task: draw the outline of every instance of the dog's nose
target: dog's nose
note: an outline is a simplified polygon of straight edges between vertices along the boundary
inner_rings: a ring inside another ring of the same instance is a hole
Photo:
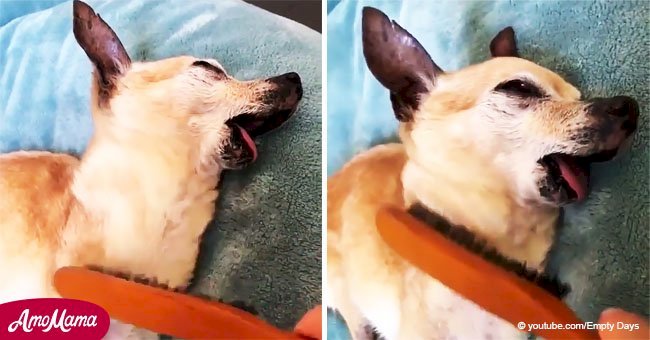
[[[617,96],[610,99],[611,101],[610,107],[608,114],[625,119],[621,126],[627,136],[628,136],[635,132],[638,124],[639,108],[638,104],[636,100],[630,97],[626,96]]]
[[[294,84],[301,84],[301,80],[300,76],[296,73],[295,72],[290,72],[280,76],[283,77],[288,81]]]
[[[639,113],[639,106],[636,100],[627,96],[617,96],[609,98],[600,98],[592,101],[592,109],[595,114],[605,114],[614,118],[620,122],[621,128],[625,133],[628,136],[635,132],[637,128]]]
[[[268,82],[274,83],[280,85],[285,85],[289,84],[301,86],[301,79],[299,75],[297,73],[293,72],[289,72],[289,73],[284,74],[267,79]]]
[[[302,85],[300,76],[295,72],[288,72],[290,73],[283,74],[269,79],[269,81],[273,82],[280,85],[285,85],[283,86],[289,85],[292,87],[298,101],[302,99],[303,93]]]
[[[615,116],[620,117],[630,116],[636,118],[638,117],[639,111],[638,103],[633,98],[626,96],[617,96],[609,99],[609,106],[608,113]]]
[[[300,76],[294,72],[290,72],[281,75],[266,79],[266,82],[274,85],[274,87],[271,91],[273,94],[271,100],[276,101],[280,100],[294,105],[303,98],[303,90]]]

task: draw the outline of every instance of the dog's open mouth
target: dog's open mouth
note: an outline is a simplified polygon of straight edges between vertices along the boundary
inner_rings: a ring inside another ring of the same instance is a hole
[[[588,193],[589,187],[590,165],[595,162],[604,162],[613,159],[617,153],[617,149],[603,151],[587,156],[579,156],[556,153],[547,155],[541,158],[538,162],[546,168],[551,179],[558,189],[563,189],[566,193],[568,201],[580,201],[585,199]]]
[[[253,114],[251,113],[243,113],[226,121],[226,125],[230,127],[232,131],[230,143],[231,148],[228,149],[228,155],[224,155],[229,161],[229,167],[238,168],[256,160],[258,153],[254,138],[277,128],[289,119],[295,111],[295,109],[285,109],[266,113]]]
[[[289,119],[295,110],[291,109],[286,109],[284,110],[279,110],[269,114],[260,114],[244,113],[236,116],[228,120],[226,124],[230,126],[237,126],[243,129],[253,138],[261,135],[277,128]]]

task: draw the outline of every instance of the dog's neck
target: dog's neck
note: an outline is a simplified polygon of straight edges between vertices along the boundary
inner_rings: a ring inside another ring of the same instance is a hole
[[[132,184],[131,189],[144,197],[150,196],[160,198],[170,194],[174,191],[181,191],[191,183],[195,185],[200,183],[208,190],[214,190],[218,181],[222,169],[213,167],[208,168],[200,166],[199,157],[199,146],[195,144],[190,136],[181,132],[149,132],[137,130],[130,130],[120,126],[113,126],[104,123],[101,129],[96,129],[95,134],[82,158],[81,165],[75,177],[75,185],[82,185],[86,182],[90,182],[93,186],[110,185],[116,181],[127,181]],[[106,175],[106,182],[99,181],[102,177]],[[156,130],[157,126],[153,125],[151,130]]]
[[[173,243],[195,245],[198,252],[198,240],[214,211],[220,171],[206,171],[195,166],[197,157],[196,148],[181,135],[146,134],[121,130],[117,133],[104,125],[102,130],[96,131],[75,175],[72,190],[89,225],[88,233],[97,239],[96,244],[101,250],[97,258],[83,260],[87,263],[112,270],[127,272],[155,278],[172,286],[182,285],[191,273],[167,274],[168,269],[162,268],[169,261],[174,261],[174,254],[144,254],[140,257],[135,256],[143,246],[137,242],[159,242],[162,250],[173,248]],[[160,256],[155,265],[151,263],[151,256]],[[89,245],[76,245],[83,248]]]
[[[453,223],[465,226],[474,233],[490,242],[496,249],[506,256],[526,263],[533,268],[539,267],[543,261],[554,236],[554,230],[559,210],[551,208],[522,206],[512,197],[507,188],[498,181],[492,181],[488,169],[475,166],[457,166],[452,169],[441,164],[437,167],[425,166],[410,158],[402,173],[402,179],[406,206],[419,203]]]

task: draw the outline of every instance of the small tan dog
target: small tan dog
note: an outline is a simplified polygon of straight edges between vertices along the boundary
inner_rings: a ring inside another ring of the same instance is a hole
[[[0,272],[5,274],[0,281],[0,303],[27,298],[58,297],[50,282],[54,271],[61,266],[93,266],[116,272],[147,278],[174,289],[186,287],[191,279],[197,256],[200,238],[215,211],[216,190],[222,169],[238,169],[254,161],[257,153],[253,138],[278,127],[294,113],[302,96],[301,79],[295,72],[267,79],[242,82],[233,78],[214,60],[183,56],[152,62],[133,63],[113,30],[85,3],[74,1],[73,35],[94,65],[91,99],[95,133],[81,160],[68,155],[43,152],[16,152],[0,156]]]
[[[328,286],[330,290],[328,305],[341,313],[355,339],[370,339],[370,327],[386,340],[457,339],[510,339],[525,336],[508,323],[486,312],[404,261],[382,242],[375,228],[375,214],[380,207],[388,204],[407,208],[417,203],[455,224],[465,226],[506,257],[526,264],[530,270],[542,271],[547,254],[552,244],[561,206],[586,197],[590,162],[610,160],[636,129],[639,105],[630,97],[619,97],[581,101],[580,92],[553,72],[518,57],[513,29],[503,29],[489,45],[493,59],[447,74],[436,65],[415,38],[381,12],[372,8],[364,8],[362,23],[364,53],[369,69],[388,90],[395,114],[400,123],[399,133],[402,143],[377,146],[357,156],[328,180]]]

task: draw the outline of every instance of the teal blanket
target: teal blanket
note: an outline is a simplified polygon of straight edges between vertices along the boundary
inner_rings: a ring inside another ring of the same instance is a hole
[[[559,73],[581,89],[585,97],[621,94],[635,97],[641,105],[640,130],[634,141],[632,150],[619,160],[594,166],[591,198],[586,202],[568,207],[557,247],[552,253],[549,269],[572,286],[573,291],[567,298],[568,303],[584,320],[593,321],[606,306],[618,306],[648,316],[650,287],[649,190],[650,186],[648,112],[650,105],[650,64],[647,59],[650,48],[650,2],[644,1],[434,1],[345,1],[328,3],[328,130],[327,146],[329,175],[336,171],[355,154],[374,145],[394,138],[397,122],[394,117],[387,92],[368,71],[361,52],[360,18],[362,6],[374,6],[385,12],[413,34],[424,46],[442,69],[453,70],[487,59],[489,40],[504,26],[513,26],[517,33],[519,47],[523,56]],[[330,339],[345,338],[347,333],[340,322],[330,314],[329,326]]]
[[[217,207],[218,215],[205,234],[193,291],[227,301],[239,301],[257,310],[263,318],[280,327],[289,328],[310,308],[321,300],[321,35],[299,24],[239,1],[231,0],[156,1],[124,0],[105,2],[90,0],[89,4],[113,27],[134,60],[152,60],[184,54],[216,58],[238,79],[250,79],[297,71],[303,79],[304,99],[298,112],[286,125],[260,140],[258,161],[244,171],[226,173]],[[89,107],[90,63],[72,35],[72,1],[13,1],[0,1],[0,152],[41,149],[79,154],[84,150],[92,131]]]

